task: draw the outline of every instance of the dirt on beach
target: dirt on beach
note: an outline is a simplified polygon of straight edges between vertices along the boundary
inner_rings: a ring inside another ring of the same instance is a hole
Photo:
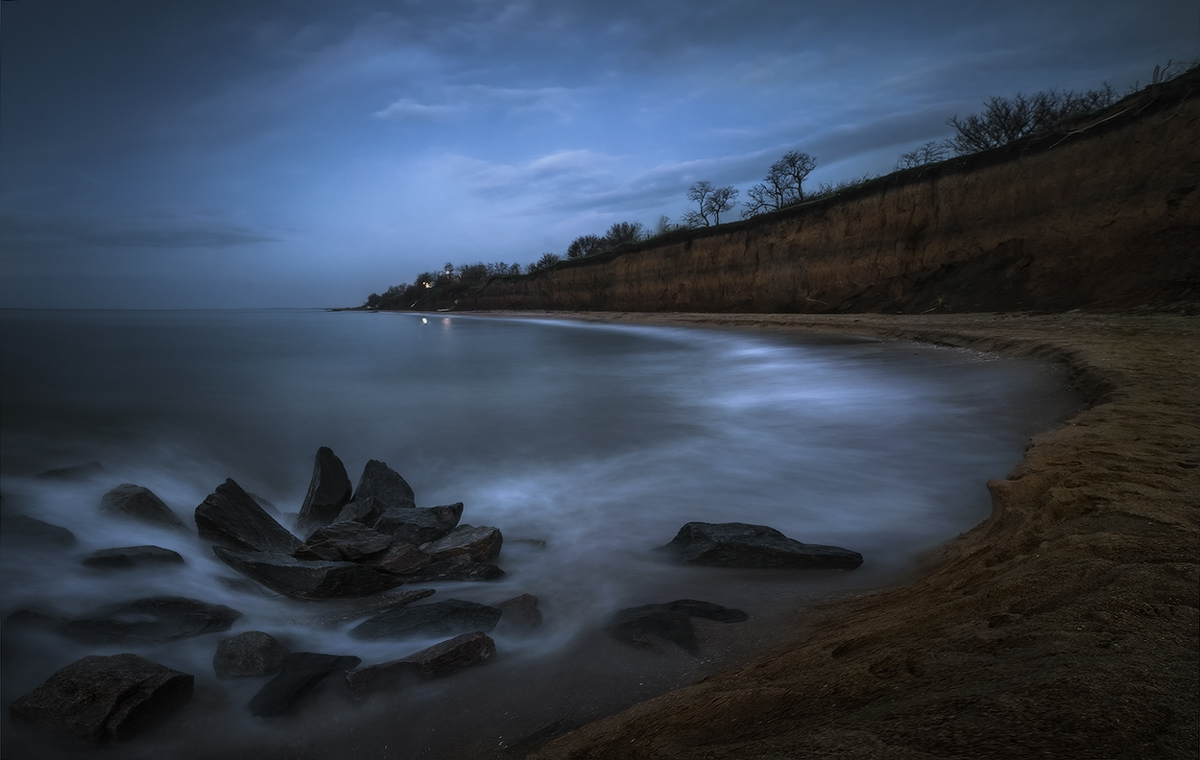
[[[904,316],[852,315],[556,313],[552,316],[595,320],[862,335],[937,343],[1011,356],[1039,357],[1063,362],[1090,406],[1061,427],[1031,439],[1023,460],[1006,479],[988,482],[994,512],[985,522],[951,542],[915,582],[794,615],[788,643],[766,657],[643,703],[549,741],[529,756],[538,760],[557,758],[1005,758],[1194,758],[1198,756],[1198,633],[1200,452],[1200,324],[1194,316],[1158,313],[978,314]]]

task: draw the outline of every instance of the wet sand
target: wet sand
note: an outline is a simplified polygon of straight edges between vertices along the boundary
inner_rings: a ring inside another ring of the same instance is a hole
[[[799,613],[787,622],[786,643],[765,656],[555,738],[529,755],[538,759],[563,758],[1197,758],[1198,634],[1200,458],[1200,324],[1196,317],[1154,313],[986,314],[909,316],[556,313],[529,316],[866,336],[929,342],[1012,356],[1040,357],[1065,363],[1090,407],[1057,429],[1031,439],[1023,460],[1006,479],[989,482],[994,512],[985,522],[951,542],[915,582]]]

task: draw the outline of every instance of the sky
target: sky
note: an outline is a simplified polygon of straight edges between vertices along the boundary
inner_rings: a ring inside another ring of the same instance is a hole
[[[687,189],[701,179],[747,191],[783,153],[800,149],[818,160],[805,188],[891,171],[901,153],[950,135],[949,117],[977,112],[988,97],[1052,89],[1087,90],[1108,82],[1121,94],[1150,81],[1155,65],[1200,59],[1200,3],[1195,0],[963,0],[810,2],[806,0],[439,0],[435,2],[368,0],[3,0],[0,4],[0,306],[7,308],[208,308],[349,306],[446,263],[529,262],[622,220],[654,227],[663,214],[678,222],[688,209]]]

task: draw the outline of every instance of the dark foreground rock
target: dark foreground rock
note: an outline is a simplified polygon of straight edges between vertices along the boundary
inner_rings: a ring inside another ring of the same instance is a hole
[[[801,543],[770,527],[741,523],[717,523],[689,522],[682,527],[674,539],[663,548],[683,564],[745,568],[854,569],[862,564],[862,555],[841,547]]]
[[[105,514],[133,519],[150,524],[182,530],[186,529],[184,523],[160,498],[147,488],[133,484],[126,483],[116,486],[101,497],[100,509]]]
[[[306,536],[312,529],[334,522],[341,510],[350,500],[352,493],[352,485],[342,462],[329,447],[321,447],[316,454],[313,475],[296,523],[296,529]]]
[[[231,567],[274,591],[296,598],[317,600],[361,596],[397,587],[404,583],[404,578],[362,565],[346,562],[299,560],[285,554],[260,552],[242,552],[216,546],[212,548],[217,557]]]
[[[60,633],[74,640],[89,644],[157,644],[184,638],[228,630],[242,614],[228,607],[177,596],[156,596],[110,606],[90,615],[62,622],[57,628]]]
[[[441,539],[457,527],[463,511],[462,502],[457,504],[427,508],[394,508],[383,511],[370,525],[377,531],[392,536],[398,543],[410,543],[418,545]]]
[[[263,717],[286,715],[296,711],[304,698],[331,674],[345,672],[357,666],[361,661],[359,657],[302,652],[287,655],[278,674],[253,697],[247,706],[252,714]]]
[[[401,639],[419,636],[449,636],[476,631],[487,632],[493,629],[503,614],[498,608],[467,601],[452,599],[447,601],[418,605],[405,605],[390,609],[361,623],[350,631],[350,636],[361,639]]]
[[[460,635],[400,659],[371,666],[350,672],[346,678],[347,684],[357,695],[364,695],[372,691],[400,686],[414,679],[432,679],[446,676],[472,665],[486,661],[496,654],[495,642],[483,632],[472,632]]]
[[[124,547],[99,550],[82,558],[80,562],[85,566],[103,569],[129,569],[148,566],[183,565],[184,561],[181,555],[174,551],[153,545],[141,545],[143,546]]]
[[[375,557],[370,558],[363,563],[386,572],[399,575],[415,575],[431,564],[432,558],[413,544],[401,544],[391,546],[387,551]]]
[[[194,677],[158,664],[134,654],[127,653],[108,656],[88,656],[59,670],[33,692],[17,699],[8,708],[15,719],[42,729],[71,734],[96,743],[112,740],[128,740],[140,730],[165,718],[187,703],[193,694]]]
[[[693,656],[699,656],[699,648],[691,618],[698,617],[727,623],[744,621],[749,617],[742,611],[696,600],[679,600],[671,603],[645,605],[621,610],[614,614],[605,627],[608,633],[619,640],[638,646],[659,650],[662,643],[674,644]]]
[[[494,605],[504,613],[500,624],[506,629],[520,629],[529,630],[539,627],[543,621],[542,615],[539,609],[537,597],[530,594],[523,594]]]
[[[291,553],[301,545],[301,541],[284,528],[232,479],[227,479],[195,509],[195,519],[200,537],[242,551]]]
[[[383,509],[415,507],[415,495],[410,485],[396,472],[380,461],[371,459],[367,463],[353,495],[353,501],[359,502],[374,498]]]
[[[378,532],[359,522],[348,520],[333,523],[317,528],[293,554],[297,559],[358,562],[374,555],[378,555],[385,551],[394,541],[391,537]]]
[[[279,670],[289,653],[288,649],[274,637],[262,631],[247,631],[233,637],[220,639],[213,660],[213,667],[217,678],[222,680],[269,675]]]
[[[482,526],[478,527],[464,524],[458,526],[443,537],[428,544],[422,545],[421,549],[430,555],[436,561],[464,556],[475,562],[487,562],[497,557],[501,551],[503,540],[501,532],[495,527]]]
[[[77,540],[74,534],[66,528],[48,523],[26,515],[17,514],[0,517],[0,539],[6,547],[15,548],[59,547],[63,548],[76,545]]]
[[[467,556],[457,556],[450,559],[431,563],[414,574],[404,577],[408,583],[423,583],[439,581],[490,581],[497,580],[505,576],[505,572],[498,566],[488,563],[473,562]]]

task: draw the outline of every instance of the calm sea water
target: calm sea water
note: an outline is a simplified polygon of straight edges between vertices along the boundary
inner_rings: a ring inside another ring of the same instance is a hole
[[[232,630],[267,630],[285,639],[292,649],[356,655],[368,663],[394,659],[433,642],[365,643],[311,623],[309,606],[228,588],[218,580],[232,574],[198,538],[106,519],[97,511],[101,494],[122,481],[148,486],[190,524],[194,507],[228,476],[289,514],[300,509],[317,447],[332,446],[355,481],[368,458],[382,459],[412,483],[420,507],[464,501],[464,523],[499,526],[509,542],[498,562],[509,574],[489,584],[437,584],[437,596],[495,603],[521,593],[538,595],[547,623],[530,637],[499,637],[497,663],[380,703],[338,707],[334,729],[311,717],[264,723],[247,718],[242,707],[262,682],[216,682],[210,665],[217,634],[157,647],[87,648],[52,636],[4,637],[4,705],[79,656],[129,651],[197,675],[197,699],[175,729],[137,740],[119,751],[131,757],[328,757],[333,746],[350,757],[452,757],[465,742],[478,757],[558,719],[583,720],[686,680],[700,667],[686,656],[629,650],[595,633],[615,609],[692,597],[741,608],[763,620],[833,591],[883,584],[910,571],[916,557],[987,518],[990,503],[983,483],[1012,469],[1030,435],[1061,421],[1077,404],[1056,367],[935,348],[861,340],[833,341],[717,331],[458,316],[308,311],[139,312],[5,311],[0,318],[0,487],[4,512],[28,514],[72,529],[81,543],[67,553],[5,551],[0,612],[35,604],[70,613],[152,594],[180,594],[229,605],[245,613]],[[664,565],[652,551],[691,519],[769,524],[804,542],[838,544],[864,553],[865,565],[853,573],[812,574],[686,569]],[[77,565],[79,557],[96,549],[154,543],[183,553],[187,567],[165,572],[97,575]],[[105,473],[79,484],[34,479],[41,470],[98,461]],[[34,741],[4,719],[6,747]],[[717,640],[704,661],[731,656]],[[544,550],[514,539],[544,539]],[[421,718],[397,723],[394,711]]]

